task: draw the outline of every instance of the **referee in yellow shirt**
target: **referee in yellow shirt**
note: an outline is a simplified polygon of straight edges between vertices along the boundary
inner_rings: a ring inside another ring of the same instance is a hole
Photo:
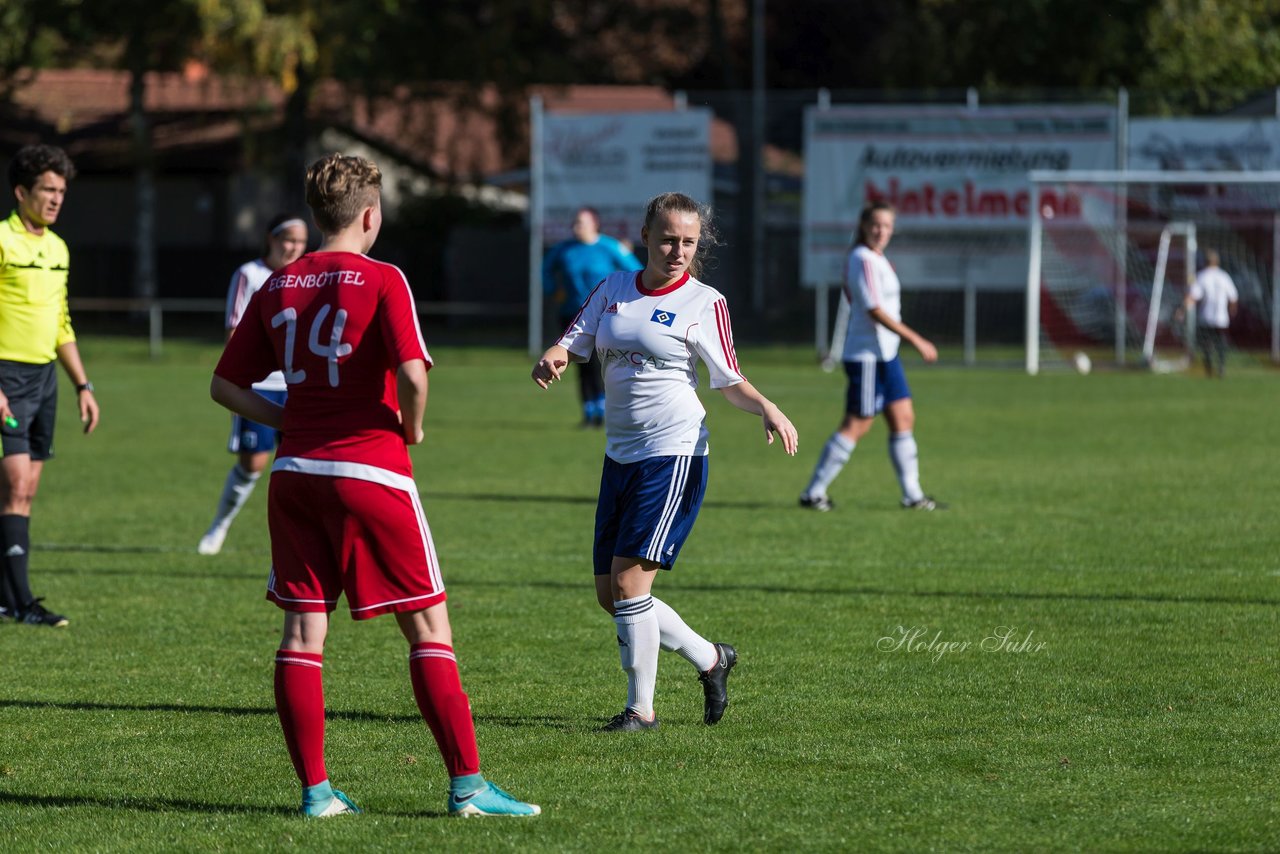
[[[76,175],[73,163],[62,149],[47,145],[28,145],[17,151],[7,171],[18,208],[0,226],[0,437],[3,449],[0,482],[0,617],[29,625],[58,627],[68,625],[67,617],[51,612],[32,594],[28,580],[29,518],[45,461],[52,456],[57,398],[57,379],[54,362],[60,362],[75,388],[80,418],[86,434],[93,432],[99,422],[99,409],[79,355],[67,305],[68,250],[65,242],[50,230],[61,209],[69,181]]]

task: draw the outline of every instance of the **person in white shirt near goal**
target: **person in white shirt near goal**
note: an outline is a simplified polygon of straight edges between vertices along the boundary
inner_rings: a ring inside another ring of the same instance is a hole
[[[632,732],[658,728],[653,702],[660,648],[678,653],[697,668],[704,693],[704,724],[717,724],[728,705],[727,678],[738,657],[730,644],[711,642],[687,626],[676,611],[650,594],[658,569],[671,570],[698,514],[707,483],[708,435],[705,412],[697,396],[697,361],[706,362],[711,385],[735,407],[760,417],[767,442],[777,436],[789,456],[797,451],[797,432],[785,415],[747,381],[738,366],[726,301],[719,292],[698,280],[700,252],[713,244],[710,209],[679,193],[664,193],[649,201],[641,235],[648,252],[648,264],[641,272],[613,272],[597,285],[559,340],[544,353],[532,370],[533,381],[543,390],[561,377],[570,359],[582,363],[595,351],[604,370],[606,450],[597,509],[593,563],[597,601],[614,618],[622,665],[629,681],[626,708],[604,725],[603,732]]]
[[[802,508],[826,512],[835,506],[826,492],[850,458],[858,442],[868,433],[877,414],[883,412],[889,428],[889,454],[901,486],[903,509],[932,510],[946,506],[923,492],[920,485],[917,445],[913,434],[915,417],[910,391],[898,353],[902,338],[916,348],[927,363],[937,360],[936,346],[901,321],[900,303],[901,287],[897,275],[884,253],[894,231],[895,211],[886,201],[868,203],[860,215],[858,230],[846,264],[845,295],[850,305],[842,362],[849,379],[845,418],[823,447],[810,482],[798,501]]]
[[[1188,312],[1199,306],[1197,322],[1197,340],[1203,356],[1206,376],[1222,378],[1225,373],[1225,361],[1227,345],[1226,332],[1237,310],[1238,302],[1238,292],[1230,275],[1220,268],[1220,254],[1214,249],[1205,248],[1204,253],[1206,265],[1198,274],[1185,299],[1183,307]]]

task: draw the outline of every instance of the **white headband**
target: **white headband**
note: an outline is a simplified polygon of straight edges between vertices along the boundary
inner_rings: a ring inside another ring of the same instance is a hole
[[[296,225],[306,228],[306,224],[301,218],[293,218],[285,221],[273,228],[270,232],[271,236],[276,236],[285,230]]]

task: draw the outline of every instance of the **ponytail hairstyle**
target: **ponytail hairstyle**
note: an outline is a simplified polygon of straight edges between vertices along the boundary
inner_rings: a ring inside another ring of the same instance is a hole
[[[647,205],[644,221],[645,230],[649,229],[656,218],[669,213],[693,214],[699,218],[700,227],[699,242],[695,255],[689,266],[689,274],[695,278],[700,278],[703,267],[703,262],[710,251],[720,245],[719,235],[715,227],[712,208],[708,205],[699,203],[687,195],[676,192],[666,192],[652,198]]]

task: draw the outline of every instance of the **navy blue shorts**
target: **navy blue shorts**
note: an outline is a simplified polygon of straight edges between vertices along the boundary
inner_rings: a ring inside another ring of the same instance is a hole
[[[864,418],[870,418],[881,412],[887,404],[912,397],[899,357],[886,361],[871,360],[843,362],[849,381],[846,398],[846,414]]]
[[[268,453],[274,450],[278,439],[278,433],[275,429],[233,414],[231,433],[227,450],[233,453]],[[284,405],[288,392],[254,389],[255,393],[279,405]]]
[[[5,360],[0,362],[0,388],[9,400],[9,406],[17,422],[14,426],[7,424],[0,425],[0,438],[4,456],[28,454],[32,460],[43,461],[52,457],[57,405],[58,388],[55,361],[38,365]]]
[[[662,569],[671,569],[696,520],[706,489],[708,470],[707,456],[666,456],[624,464],[605,458],[597,509],[594,551],[594,574],[609,575],[613,556],[641,558],[659,564]]]

